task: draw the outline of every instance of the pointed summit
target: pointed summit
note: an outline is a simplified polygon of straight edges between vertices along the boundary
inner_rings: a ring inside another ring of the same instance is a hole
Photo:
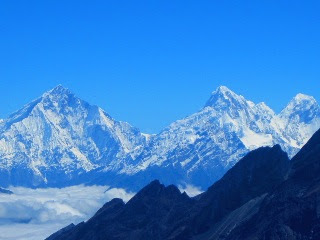
[[[314,97],[307,95],[299,93],[291,100],[285,108],[281,111],[279,115],[286,118],[290,119],[295,117],[295,116],[299,115],[300,121],[306,122],[310,122],[313,118],[318,117],[320,117],[320,107]]]
[[[245,103],[246,101],[243,96],[239,95],[238,95],[225,86],[220,86],[213,92],[212,93],[210,98],[205,105],[205,107],[209,107],[208,106],[216,108],[217,107],[221,107],[224,109],[230,107],[232,106],[230,105],[237,106]]]
[[[69,89],[64,87],[60,84],[58,85],[52,89],[48,91],[51,93],[61,93],[70,92],[70,91]]]
[[[225,86],[218,86],[216,90],[212,92],[212,95],[221,94],[234,94],[236,95],[234,92],[227,87]]]
[[[66,88],[61,85],[59,85],[54,88],[44,93],[41,97],[41,102],[44,106],[46,108],[61,108],[63,109],[68,106],[70,109],[75,108],[80,105],[85,105],[87,109],[90,105],[90,104],[86,102],[79,98],[74,94],[67,88]]]
[[[42,96],[44,98],[48,96],[55,98],[63,96],[72,94],[72,93],[69,89],[64,87],[60,84],[58,85],[52,89],[44,93]]]
[[[219,86],[214,92],[214,93],[217,92],[225,93],[228,92],[232,92],[228,87],[224,86]]]
[[[77,97],[68,89],[62,86],[63,85],[59,85],[54,88],[46,92],[41,96],[29,103],[24,106],[20,109],[9,116],[9,118],[5,120],[6,127],[8,128],[14,123],[21,121],[26,118],[28,118],[34,111],[38,112],[36,114],[37,116],[41,111],[43,115],[45,111],[49,110],[57,114],[61,114],[61,117],[65,117],[67,113],[69,114],[79,107],[88,110],[91,105]]]

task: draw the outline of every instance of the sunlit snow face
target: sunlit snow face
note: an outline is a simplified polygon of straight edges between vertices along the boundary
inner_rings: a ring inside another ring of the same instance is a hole
[[[104,203],[114,198],[121,198],[127,202],[133,195],[133,193],[128,193],[124,190],[115,188],[111,189],[105,186],[86,186],[80,185],[60,189],[56,188],[38,189],[31,189],[19,187],[13,187],[9,189],[15,194],[10,195],[4,194],[0,194],[0,239],[43,239],[57,230],[71,223],[78,223],[86,220],[92,216]]]

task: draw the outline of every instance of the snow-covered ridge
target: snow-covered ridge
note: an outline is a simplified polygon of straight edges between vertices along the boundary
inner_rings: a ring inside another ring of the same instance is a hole
[[[320,107],[313,97],[302,94],[296,95],[278,115],[263,102],[257,104],[244,98],[224,86],[218,87],[201,110],[185,118],[172,123],[159,134],[153,135],[142,133],[128,123],[115,120],[99,107],[91,105],[75,96],[71,91],[59,85],[0,122],[0,175],[3,180],[2,185],[12,184],[30,186],[55,186],[73,184],[73,181],[95,183],[94,177],[98,174],[103,175],[98,182],[105,181],[109,184],[116,183],[119,176],[140,177],[137,184],[157,178],[169,183],[185,183],[204,187],[216,180],[250,150],[263,146],[278,144],[292,156],[297,152],[320,126]],[[111,173],[117,175],[108,181]],[[119,182],[125,182],[120,178]]]
[[[150,142],[137,160],[138,164],[134,164],[120,171],[133,175],[140,171],[146,171],[153,166],[172,168],[185,172],[187,180],[194,184],[203,185],[203,181],[198,178],[203,178],[216,180],[250,150],[263,146],[271,146],[279,143],[288,153],[291,158],[307,141],[320,126],[320,107],[313,97],[299,93],[278,115],[263,102],[256,104],[235,93],[226,87],[222,86],[215,90],[203,108],[196,113],[173,123],[156,136]]]

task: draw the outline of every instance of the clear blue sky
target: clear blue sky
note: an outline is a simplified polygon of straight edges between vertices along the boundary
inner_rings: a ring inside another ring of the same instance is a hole
[[[173,121],[196,111],[201,108],[213,90],[220,85],[225,85],[254,102],[264,101],[277,112],[298,92],[312,95],[320,101],[320,1],[188,1],[184,0],[142,1],[20,1],[2,0],[0,4],[0,117],[4,118],[44,92],[60,83],[69,88],[80,97],[89,102],[100,106],[118,120],[127,121],[146,132],[157,132]]]

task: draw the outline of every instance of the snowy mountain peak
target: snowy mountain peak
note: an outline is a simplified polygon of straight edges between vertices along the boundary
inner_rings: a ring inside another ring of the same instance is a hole
[[[225,86],[220,86],[212,93],[210,98],[205,105],[205,107],[210,107],[223,109],[236,107],[240,104],[246,104],[246,101],[243,96],[239,95],[238,95]]]
[[[63,118],[69,115],[75,116],[75,114],[83,114],[88,111],[92,113],[94,112],[98,115],[98,106],[91,105],[87,102],[83,100],[78,97],[68,89],[58,84],[58,86],[44,93],[40,98],[39,104],[41,111],[45,111],[50,110],[58,114]]]
[[[299,116],[299,121],[308,123],[309,122],[316,117],[316,118],[320,117],[320,107],[316,100],[311,96],[299,93],[291,100],[287,106],[283,109],[279,115],[280,117],[290,119],[297,118],[298,114]]]
[[[74,96],[74,95],[70,90],[66,88],[61,85],[59,85],[54,88],[46,92],[42,95],[42,99],[45,100],[50,100],[54,102],[58,102],[71,96],[71,95]]]
[[[287,109],[302,110],[306,110],[313,106],[314,105],[318,106],[318,105],[314,97],[307,95],[299,93],[292,99],[284,110]]]
[[[231,90],[225,86],[220,86],[214,91],[213,91],[211,95],[214,96],[218,95],[228,97],[235,96],[239,96]]]
[[[213,93],[219,92],[224,93],[230,92],[235,93],[231,91],[228,87],[224,86],[219,86]]]
[[[83,172],[87,172],[96,168],[110,164],[114,168],[118,168],[123,164],[122,159],[131,159],[133,155],[138,153],[143,147],[146,142],[146,137],[142,135],[140,131],[127,123],[114,120],[101,109],[84,101],[77,97],[69,90],[59,85],[25,106],[7,118],[0,125],[0,174],[3,169],[12,169],[18,166],[22,166],[21,169],[29,169],[31,175],[29,181],[36,185],[40,183],[53,182],[61,181],[54,176],[63,176],[67,178],[71,178]]]
[[[3,120],[4,125],[7,129],[11,127],[11,125],[22,120],[27,118],[32,115],[42,116],[47,115],[44,113],[48,110],[55,112],[62,115],[58,118],[66,118],[66,109],[71,110],[68,112],[78,109],[79,105],[83,105],[83,107],[89,107],[90,105],[84,101],[76,97],[69,89],[65,88],[61,85],[58,86],[46,92],[40,97],[27,104],[17,111],[12,114],[6,119]]]
[[[299,93],[295,96],[281,112],[273,122],[274,124],[279,125],[282,130],[284,138],[293,146],[299,149],[307,142],[310,137],[320,126],[320,108],[318,104],[315,99],[311,96]]]
[[[303,101],[313,102],[313,103],[317,101],[313,98],[315,97],[313,97],[305,94],[299,93],[293,98],[293,101],[298,102],[305,102]]]
[[[52,89],[48,91],[45,93],[43,94],[46,95],[53,95],[51,96],[58,95],[62,95],[71,94],[71,91],[67,88],[66,88],[59,84],[60,85],[58,85]]]

